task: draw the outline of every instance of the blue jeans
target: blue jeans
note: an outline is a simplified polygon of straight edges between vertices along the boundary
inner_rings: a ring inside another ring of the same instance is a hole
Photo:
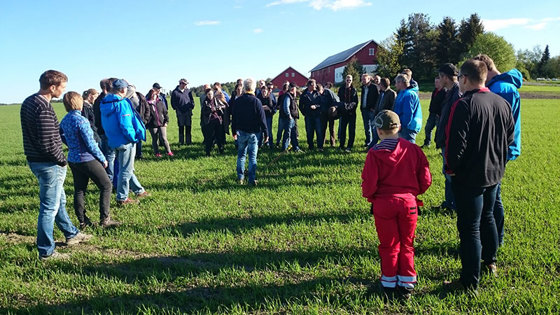
[[[462,264],[461,279],[462,284],[468,288],[477,288],[480,276],[480,263],[482,259],[486,265],[491,264],[496,262],[496,254],[498,246],[498,237],[493,212],[495,201],[497,185],[485,188],[479,187],[467,187],[453,180],[453,190],[455,195],[457,206],[457,224],[460,240],[460,245],[459,252]]]
[[[369,145],[372,140],[377,136],[376,133],[374,123],[375,113],[372,111],[368,109],[363,109],[361,110],[364,127],[365,137],[366,137],[365,141],[365,145]]]
[[[105,134],[100,136],[101,140],[100,147],[101,150],[108,162],[108,167],[105,169],[108,175],[110,180],[114,183],[114,177],[118,176],[118,175],[114,167],[115,163],[116,153],[115,149],[112,149],[108,144],[108,140]]]
[[[134,163],[135,147],[135,143],[129,143],[116,148],[117,153],[117,157],[119,168],[118,180],[117,185],[117,193],[116,200],[121,201],[128,199],[129,189],[130,189],[136,194],[144,193],[144,189],[139,182],[134,173]]]
[[[249,158],[248,165],[248,177],[249,183],[254,183],[256,176],[257,163],[258,143],[258,138],[256,133],[248,133],[241,130],[237,131],[238,148],[237,169],[236,168],[238,180],[244,179],[245,163],[246,157],[248,153]]]
[[[431,137],[433,129],[436,127],[439,121],[439,115],[432,113],[430,113],[425,126],[425,136],[424,145],[430,145],[431,141]]]
[[[40,203],[37,230],[37,245],[40,256],[49,256],[54,252],[55,244],[53,233],[55,223],[67,239],[76,236],[80,231],[74,226],[69,217],[65,207],[66,203],[66,197],[63,186],[66,175],[67,167],[62,167],[56,164],[49,162],[28,162],[29,166],[33,174],[37,177],[39,184],[39,193]]]
[[[313,140],[315,133],[317,138],[318,148],[322,149],[324,141],[322,134],[321,124],[321,120],[320,116],[305,116],[305,123],[307,138],[307,143],[310,149],[313,149],[314,145]]]
[[[503,204],[501,198],[501,182],[497,184],[496,201],[494,207],[493,214],[497,229],[498,237],[498,243],[500,247],[503,243],[504,235],[504,217],[505,219]]]
[[[266,116],[266,121],[268,133],[268,144],[271,149],[274,148],[273,133],[273,116]]]
[[[284,151],[287,150],[290,143],[291,142],[293,150],[299,150],[298,136],[297,121],[296,119],[283,119],[282,121],[284,126],[283,127],[284,132],[282,144],[283,144],[282,148]]]
[[[444,187],[444,206],[453,210],[456,210],[456,207],[455,200],[452,188],[452,177],[448,174],[446,173],[445,164],[446,166],[445,152],[445,148],[442,148],[441,154],[443,163],[442,172],[445,178]]]
[[[280,116],[279,116],[278,120],[278,124],[276,140],[276,145],[279,146],[282,139],[282,134],[284,130],[284,121],[285,119]]]
[[[412,143],[415,143],[416,135],[417,137],[417,132],[413,130],[402,127],[401,131],[399,131],[399,137],[403,138],[403,139],[407,140]]]

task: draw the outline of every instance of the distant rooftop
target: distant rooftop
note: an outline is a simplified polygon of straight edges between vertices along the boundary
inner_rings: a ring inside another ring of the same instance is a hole
[[[359,44],[353,47],[329,57],[319,64],[312,69],[311,72],[322,69],[335,64],[345,61],[351,57],[360,50],[372,42],[374,41],[369,39],[369,41]]]

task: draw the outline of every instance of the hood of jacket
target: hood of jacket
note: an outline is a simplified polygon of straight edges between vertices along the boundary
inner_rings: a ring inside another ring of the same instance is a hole
[[[104,97],[100,104],[100,110],[102,115],[104,116],[108,116],[115,112],[116,108],[117,108],[115,104],[124,99],[114,94],[108,94],[108,95]]]
[[[402,144],[403,141],[408,141],[401,138],[399,138],[396,146],[393,151],[387,149],[383,149],[375,150],[375,154],[379,156],[385,157],[379,160],[389,168],[394,168],[398,166],[405,154],[407,150]]]
[[[512,70],[502,73],[501,74],[494,77],[488,82],[487,86],[490,86],[496,82],[504,82],[512,84],[518,89],[522,86],[523,79],[522,75],[520,71],[516,69],[512,69]]]

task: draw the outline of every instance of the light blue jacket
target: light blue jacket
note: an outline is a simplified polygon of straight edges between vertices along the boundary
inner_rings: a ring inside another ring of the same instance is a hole
[[[514,160],[521,154],[521,133],[520,100],[520,96],[518,90],[522,85],[523,80],[522,75],[516,68],[494,77],[488,82],[487,87],[493,92],[499,95],[507,101],[512,106],[512,112],[515,124],[514,135],[514,142],[509,146],[508,153],[508,160]]]
[[[415,89],[411,86],[404,90],[399,91],[394,104],[394,111],[399,117],[401,124],[402,128],[404,128],[415,131],[417,133],[421,130],[422,120],[422,112],[420,103],[418,95]]]
[[[127,99],[114,94],[108,94],[101,102],[100,106],[102,126],[108,139],[108,143],[111,148],[116,148],[129,143],[135,143],[141,140],[145,140],[145,127],[137,112],[133,108],[131,102]]]

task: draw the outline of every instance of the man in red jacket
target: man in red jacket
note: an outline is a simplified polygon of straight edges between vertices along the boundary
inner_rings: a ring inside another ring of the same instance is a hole
[[[413,245],[418,213],[418,206],[422,204],[417,199],[417,195],[424,193],[431,184],[431,176],[427,159],[421,149],[416,145],[399,137],[400,120],[397,114],[389,110],[383,110],[374,118],[374,124],[381,142],[375,145],[368,153],[362,173],[362,195],[372,203],[372,210],[378,235],[380,241],[379,250],[382,271],[381,282],[384,290],[388,296],[393,296],[397,288],[404,298],[408,298],[416,283],[416,272],[414,266],[414,249]]]

